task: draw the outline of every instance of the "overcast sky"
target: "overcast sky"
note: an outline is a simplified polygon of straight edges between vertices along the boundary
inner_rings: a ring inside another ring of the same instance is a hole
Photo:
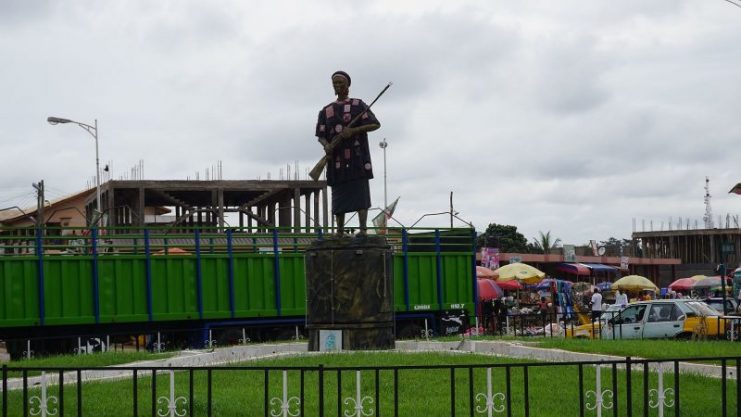
[[[112,163],[112,176],[118,179],[143,159],[145,179],[184,179],[223,161],[223,179],[275,179],[297,160],[302,178],[323,152],[313,136],[318,111],[334,98],[329,75],[340,68],[352,76],[351,96],[370,101],[390,80],[395,84],[373,108],[383,127],[370,135],[376,178],[371,182],[374,207],[383,205],[383,154],[377,143],[387,137],[388,200],[401,196],[395,217],[408,227],[424,214],[448,211],[451,190],[458,215],[483,231],[490,222],[513,225],[529,239],[546,230],[566,243],[582,244],[591,239],[630,238],[634,218],[638,228],[689,218],[702,224],[705,176],[710,177],[714,216],[741,213],[741,197],[726,192],[741,179],[741,8],[723,0],[499,1],[246,2],[242,1],[78,1],[0,0],[0,207],[35,205],[32,183],[44,178],[51,199],[82,190],[94,175],[94,140],[83,130],[69,125],[50,126],[44,119],[52,115],[100,125],[100,161]],[[419,225],[449,226],[448,216],[430,216]]]

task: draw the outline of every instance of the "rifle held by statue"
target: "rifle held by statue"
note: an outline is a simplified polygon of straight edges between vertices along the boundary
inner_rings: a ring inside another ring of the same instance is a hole
[[[313,180],[318,181],[328,161],[329,155],[343,140],[341,133],[335,135],[329,143],[329,148],[326,153],[315,165],[309,173],[309,175]],[[373,105],[386,91],[392,84],[390,81],[385,87],[363,112],[354,117],[345,128],[351,128],[362,116],[368,112]]]

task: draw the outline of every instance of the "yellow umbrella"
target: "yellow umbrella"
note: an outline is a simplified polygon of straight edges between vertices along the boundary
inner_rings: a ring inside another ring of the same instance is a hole
[[[619,279],[612,284],[611,288],[614,290],[633,291],[648,290],[659,291],[658,287],[652,282],[648,279],[642,276],[636,275],[629,275]]]
[[[693,275],[695,276],[691,276],[690,278],[696,281],[699,281],[704,279],[708,277],[705,275]]]
[[[499,281],[508,281],[516,279],[527,284],[532,284],[540,282],[545,277],[545,273],[529,265],[521,263],[512,263],[501,267],[494,271],[500,276],[496,279]]]

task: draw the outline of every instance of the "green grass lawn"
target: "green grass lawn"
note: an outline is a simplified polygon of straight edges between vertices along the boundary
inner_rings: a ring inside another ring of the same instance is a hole
[[[340,371],[332,368],[450,365],[462,366],[454,372],[455,396],[451,406],[451,369],[420,369],[406,368],[398,371],[398,390],[399,416],[451,416],[451,407],[455,407],[456,415],[470,416],[471,397],[486,391],[486,367],[492,366],[493,391],[507,393],[507,371],[502,365],[515,364],[509,371],[509,397],[513,416],[523,416],[525,407],[524,362],[482,355],[445,353],[398,353],[388,352],[305,355],[253,361],[239,365],[250,367],[309,367],[324,366],[324,416],[340,416],[338,406],[344,406],[346,397],[355,397],[355,369]],[[281,395],[283,373],[279,370],[245,369],[234,366],[211,371],[212,416],[263,416],[275,409],[268,401]],[[540,417],[578,416],[580,409],[580,391],[594,390],[596,367],[582,366],[583,387],[579,388],[579,365],[541,364],[527,368],[529,415]],[[133,416],[133,384],[131,379],[112,382],[94,382],[83,384],[83,416]],[[681,416],[721,416],[721,381],[682,373],[680,380]],[[207,416],[208,370],[192,371],[194,390],[191,402],[188,391],[189,371],[175,372],[176,396],[183,396],[188,400],[186,408],[193,406],[195,416]],[[136,389],[139,416],[152,415],[152,399],[167,395],[169,376],[163,372],[157,374],[156,394],[152,394],[151,371],[140,371]],[[393,415],[394,391],[394,370],[379,370],[378,375],[378,404],[382,415]],[[319,416],[318,371],[303,372],[303,402],[306,416]],[[643,372],[632,372],[632,388],[633,416],[643,415]],[[616,370],[618,416],[626,416],[626,373],[622,370]],[[64,414],[77,415],[77,386],[64,386]],[[375,370],[362,370],[362,396],[370,395],[375,401]],[[289,396],[301,397],[301,370],[287,371]],[[21,415],[23,399],[20,391],[10,391],[8,403],[9,415]],[[736,381],[728,381],[726,389],[729,410],[736,410]],[[603,389],[612,387],[613,370],[609,367],[601,369]],[[648,389],[656,389],[658,378],[656,373],[649,373]],[[664,374],[665,387],[673,387],[673,374]],[[264,388],[267,376],[268,409],[266,414]],[[59,387],[50,388],[49,395],[59,396]],[[612,416],[612,410],[604,410],[604,415]],[[594,411],[586,411],[587,416],[596,415]],[[672,408],[664,415],[674,415]],[[30,394],[38,395],[38,388]],[[655,409],[649,415],[658,415]],[[485,368],[472,368],[475,364]]]
[[[560,349],[577,352],[592,353],[598,353],[625,357],[629,356],[650,359],[665,359],[707,357],[736,357],[741,356],[741,343],[715,340],[700,341],[669,339],[604,340],[600,339],[568,339],[557,337],[537,337],[523,338],[480,336],[471,338],[471,340],[490,341],[499,341],[521,343],[535,347]],[[434,339],[440,341],[460,341],[461,337],[447,337]]]
[[[536,346],[546,348],[555,348],[578,352],[607,354],[625,357],[630,356],[651,359],[665,359],[703,357],[711,356],[720,357],[741,356],[741,343],[725,341],[696,341],[659,339],[655,340],[603,340],[573,339],[545,339],[535,340]]]

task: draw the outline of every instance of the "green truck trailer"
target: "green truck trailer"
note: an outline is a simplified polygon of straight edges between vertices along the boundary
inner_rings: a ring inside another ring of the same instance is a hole
[[[322,229],[312,233],[290,233],[277,228],[254,231],[239,229],[59,229],[0,229],[0,340],[5,340],[16,355],[32,341],[42,350],[66,350],[80,338],[160,333],[173,339],[179,335],[190,344],[202,343],[204,333],[211,329],[226,338],[248,333],[254,338],[274,338],[303,331],[306,299],[304,269],[304,250],[313,240],[322,238]],[[444,333],[463,330],[475,310],[475,235],[472,229],[388,229],[387,237],[394,250],[394,296],[398,337],[414,337],[426,326]]]

